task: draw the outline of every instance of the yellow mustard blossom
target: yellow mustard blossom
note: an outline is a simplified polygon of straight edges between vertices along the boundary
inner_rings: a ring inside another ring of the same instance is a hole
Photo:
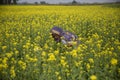
[[[19,59],[18,63],[20,67],[24,70],[26,69],[26,63],[20,60]]]
[[[78,46],[77,51],[79,52],[83,52],[83,50],[81,46]]]
[[[13,45],[16,46],[17,44],[17,42],[14,42]]]
[[[30,47],[31,43],[29,42],[27,42],[24,46],[23,44],[23,48],[28,49]]]
[[[46,56],[46,52],[44,50],[41,55],[44,56]]]
[[[35,73],[39,73],[39,69],[36,69],[32,72]]]
[[[32,58],[33,57],[30,57],[27,53],[25,56],[28,61],[30,62],[34,62],[38,61],[37,57],[36,56]]]
[[[25,55],[26,59],[29,59],[31,57],[27,54]]]
[[[67,57],[61,56],[61,59],[65,60],[66,58]]]
[[[101,47],[101,44],[98,43],[97,46],[100,50]]]
[[[48,61],[52,61],[56,60],[55,55],[52,53],[51,53],[47,56],[49,56]]]
[[[1,63],[0,66],[0,71],[1,71],[3,67]]]
[[[31,58],[27,59],[31,62],[35,62],[39,60],[35,57],[33,58]]]
[[[120,46],[117,46],[118,50],[120,50]]]
[[[71,54],[73,57],[77,57],[77,50],[72,50]]]
[[[12,58],[11,59],[11,63],[16,63],[16,61],[14,57]]]
[[[7,64],[8,58],[6,57],[4,58],[3,58],[2,62],[3,64]]]
[[[77,42],[75,41],[71,41],[67,43],[70,45],[77,45]]]
[[[118,68],[118,72],[120,76],[120,68]]]
[[[9,58],[13,55],[12,51],[11,53],[6,53],[7,58]]]
[[[58,55],[59,54],[59,50],[55,50],[57,51],[54,51],[55,55]]]
[[[5,50],[7,47],[8,46],[2,46],[2,50]]]
[[[39,50],[39,46],[34,46],[34,51],[38,51]]]
[[[98,39],[99,37],[100,36],[96,33],[92,35],[92,37]]]
[[[88,62],[86,65],[87,70],[90,70],[90,64]]]
[[[58,76],[58,80],[62,80],[61,76]]]
[[[44,48],[47,49],[48,47],[47,43],[46,45],[45,43]]]
[[[59,75],[59,72],[56,71],[55,74],[58,75]]]
[[[14,78],[16,75],[15,70],[13,65],[10,70],[11,77]]]
[[[94,63],[94,60],[91,58],[90,58],[87,60],[91,63]]]
[[[3,61],[1,58],[1,62],[3,63],[0,63],[0,70],[7,69],[8,67],[8,63],[7,65],[8,58],[6,56],[4,59],[3,57]]]
[[[90,78],[90,80],[97,80],[97,77],[95,75],[91,75]]]
[[[75,65],[78,67],[80,64],[80,62],[78,62],[74,61]]]
[[[60,61],[61,65],[63,65],[65,67],[67,63],[64,59],[61,59]]]
[[[114,58],[112,58],[110,62],[111,62],[112,65],[117,65],[118,60]]]

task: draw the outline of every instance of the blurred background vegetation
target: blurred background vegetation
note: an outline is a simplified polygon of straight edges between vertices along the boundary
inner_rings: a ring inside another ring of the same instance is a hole
[[[32,4],[37,5],[57,5],[55,4],[60,5],[81,5],[88,4],[86,5],[91,4],[112,4],[110,3],[114,4],[112,3],[119,4],[120,2],[119,0],[114,2],[105,2],[101,3],[97,2],[91,3],[84,3],[86,2],[82,3],[76,0],[72,0],[71,2],[67,2],[67,3],[64,2],[60,3],[62,2],[58,3],[54,3],[52,4],[44,0],[39,2],[35,1],[34,3],[30,3],[30,1],[18,2],[22,0],[0,0],[0,5],[19,5],[17,4],[21,5],[19,4],[24,5],[31,5],[29,4],[34,5]],[[52,1],[51,0],[51,2],[52,2]]]

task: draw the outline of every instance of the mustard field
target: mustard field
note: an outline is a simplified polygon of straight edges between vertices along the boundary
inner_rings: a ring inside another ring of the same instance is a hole
[[[2,5],[4,6],[0,6],[0,80],[119,80],[120,78],[120,5],[92,5],[70,6],[47,6],[43,5],[43,6],[28,5],[24,6],[18,5],[19,6],[11,5],[6,6]],[[60,27],[77,35],[80,42],[81,43],[77,46],[68,47],[64,44],[55,42],[51,35],[50,29],[55,26]]]

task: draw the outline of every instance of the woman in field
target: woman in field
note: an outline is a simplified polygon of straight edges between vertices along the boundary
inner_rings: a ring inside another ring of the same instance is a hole
[[[72,33],[68,31],[62,31],[64,30],[58,27],[53,27],[50,31],[52,35],[52,36],[56,42],[61,42],[66,45],[70,47],[71,46],[75,46],[73,45],[77,46],[78,44],[78,40],[77,36]]]

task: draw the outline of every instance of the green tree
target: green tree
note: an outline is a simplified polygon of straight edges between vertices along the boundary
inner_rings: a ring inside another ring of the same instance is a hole
[[[3,4],[3,0],[0,0],[0,4]]]
[[[13,0],[13,4],[17,4],[17,0]]]
[[[74,0],[72,2],[72,4],[77,4],[77,2],[78,1]]]
[[[40,4],[47,4],[45,1],[41,1]]]

